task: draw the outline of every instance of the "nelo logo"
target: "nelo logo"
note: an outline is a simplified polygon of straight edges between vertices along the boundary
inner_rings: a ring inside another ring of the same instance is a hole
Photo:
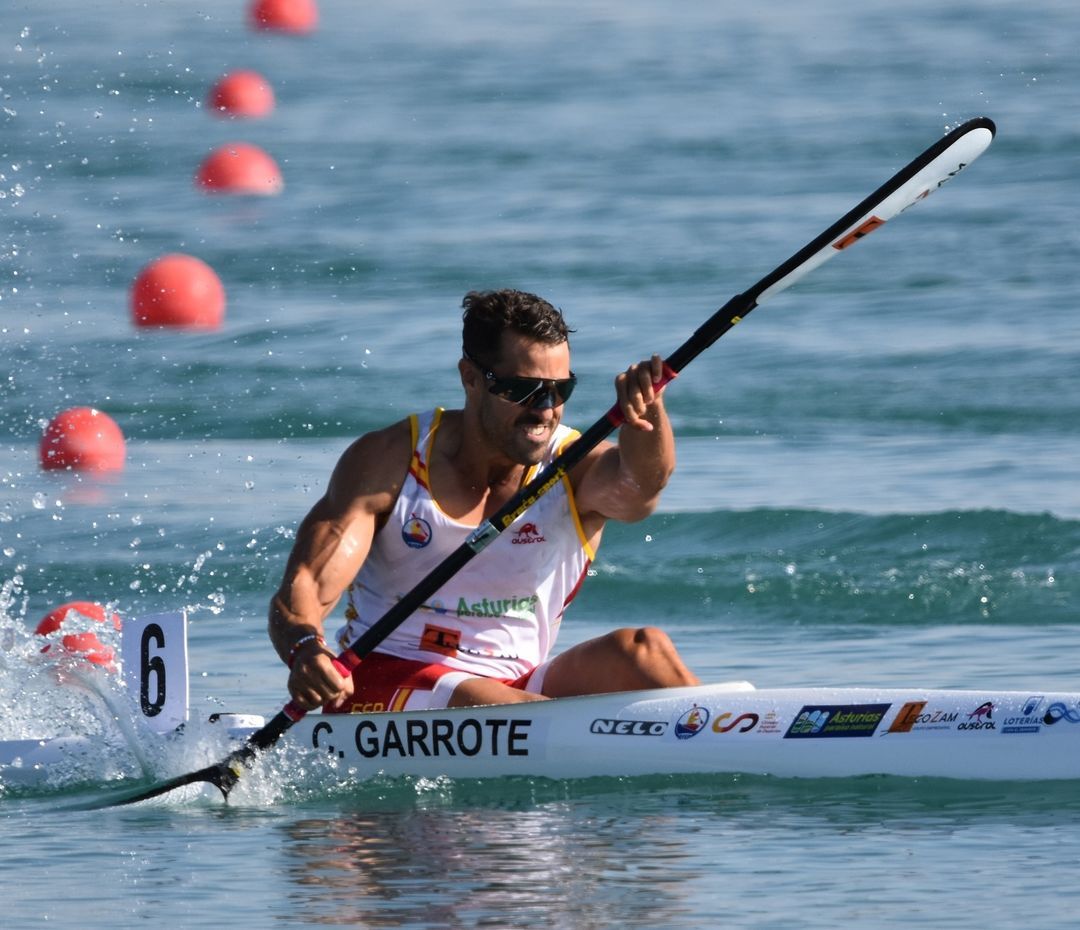
[[[627,736],[661,736],[667,731],[667,723],[663,721],[655,721],[620,719],[598,718],[593,720],[590,726],[590,732],[594,734],[620,735]]]
[[[547,540],[542,534],[535,523],[530,522],[525,524],[518,530],[515,533],[511,540],[511,544],[526,544],[543,543]]]

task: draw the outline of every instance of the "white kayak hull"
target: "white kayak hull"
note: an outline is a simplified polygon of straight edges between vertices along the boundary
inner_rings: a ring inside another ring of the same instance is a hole
[[[965,690],[841,688],[754,689],[747,681],[705,686],[609,694],[510,705],[396,713],[309,715],[291,727],[281,741],[292,750],[331,756],[358,781],[377,776],[446,777],[462,779],[516,777],[568,779],[676,774],[746,774],[793,778],[822,778],[876,775],[984,780],[1051,780],[1080,778],[1080,693]],[[0,785],[39,786],[74,762],[101,754],[97,739],[65,735],[51,739],[0,741]],[[221,715],[217,722],[234,744],[261,727],[264,718],[253,715]]]
[[[782,777],[814,778],[882,775],[980,780],[1044,780],[1080,778],[1080,693],[902,688],[822,688],[756,689],[745,681],[695,687],[619,693],[477,708],[349,715],[310,714],[287,730],[282,741],[297,751],[333,756],[358,781],[375,775],[461,778],[542,777],[555,779],[688,773],[741,773]],[[149,775],[152,742],[201,740],[200,728],[188,726],[187,618],[181,612],[125,621],[122,633],[125,696],[97,688],[104,708],[130,753]],[[32,740],[21,738],[0,741],[0,788],[69,782],[111,767],[105,738],[66,733]],[[224,714],[210,718],[221,745],[233,746],[264,724],[260,716]]]
[[[746,682],[707,686],[611,694],[511,705],[431,711],[346,715],[311,714],[293,726],[283,739],[291,745],[334,756],[360,779],[376,775],[461,778],[522,777],[574,778],[691,773],[741,773],[782,777],[815,778],[883,775],[988,780],[1039,780],[1080,778],[1080,694],[908,689],[831,688],[755,689]]]

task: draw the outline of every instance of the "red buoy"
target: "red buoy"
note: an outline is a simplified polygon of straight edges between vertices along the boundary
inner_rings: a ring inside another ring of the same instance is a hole
[[[253,0],[249,8],[249,20],[252,27],[261,30],[269,30],[297,34],[311,33],[315,28],[318,20],[318,12],[315,0]]]
[[[60,642],[66,652],[80,656],[90,662],[105,667],[111,671],[115,670],[115,652],[111,647],[103,643],[91,628],[94,623],[103,624],[111,622],[114,630],[120,631],[122,618],[115,612],[107,614],[103,605],[85,601],[68,602],[55,609],[42,618],[35,630],[36,635],[49,636],[64,627],[72,632],[65,632]],[[52,647],[50,643],[41,649],[41,653],[48,653]]]
[[[208,192],[231,194],[276,195],[283,189],[283,180],[278,166],[270,156],[260,148],[249,143],[235,142],[221,146],[210,153],[202,163],[196,175],[196,184]]]
[[[274,93],[268,82],[257,72],[249,70],[238,70],[225,75],[211,88],[207,103],[212,113],[220,117],[261,118],[272,112],[275,105]]]
[[[222,283],[211,267],[199,259],[185,254],[173,253],[154,260],[143,269],[133,283],[131,291],[131,309],[136,326],[179,327],[214,329],[220,326],[224,315],[226,300]]]
[[[40,442],[39,455],[41,467],[46,470],[67,469],[103,472],[123,470],[127,446],[122,431],[113,419],[103,412],[87,407],[75,407],[57,414],[48,424]]]

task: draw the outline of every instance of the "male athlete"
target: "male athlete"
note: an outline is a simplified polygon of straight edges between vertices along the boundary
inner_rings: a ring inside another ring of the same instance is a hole
[[[615,378],[618,403],[626,419],[616,443],[602,442],[370,653],[347,679],[330,662],[513,496],[579,434],[559,422],[577,380],[570,369],[569,331],[559,310],[531,293],[504,290],[468,293],[463,302],[463,352],[458,368],[465,395],[463,410],[432,410],[359,437],[340,457],[324,496],[301,522],[281,585],[270,605],[269,634],[277,653],[290,668],[288,691],[300,707],[334,712],[399,710],[502,703],[633,689],[698,684],[665,633],[652,627],[618,629],[549,658],[565,610],[584,579],[608,519],[633,522],[650,515],[675,466],[674,439],[661,396],[652,386],[663,376],[660,356],[634,364]],[[343,594],[347,595],[346,624],[331,649],[322,625]]]

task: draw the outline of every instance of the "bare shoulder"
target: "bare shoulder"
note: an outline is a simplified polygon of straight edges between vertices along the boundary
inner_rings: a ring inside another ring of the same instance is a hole
[[[344,452],[334,468],[327,491],[327,498],[334,503],[336,509],[345,510],[357,507],[375,513],[386,513],[392,508],[408,469],[412,453],[412,432],[409,419],[404,419],[384,428],[367,433],[355,440]]]

